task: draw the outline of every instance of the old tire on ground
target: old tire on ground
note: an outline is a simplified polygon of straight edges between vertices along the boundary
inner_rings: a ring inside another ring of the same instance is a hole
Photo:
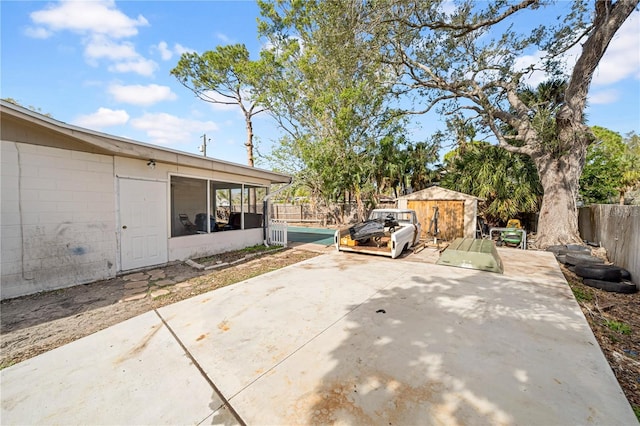
[[[631,280],[631,275],[629,271],[623,268],[619,268],[621,269],[621,279],[624,280]]]
[[[588,247],[584,245],[576,244],[567,244],[566,246],[567,250],[574,251],[583,251],[590,252],[591,249]]]
[[[576,265],[580,263],[603,264],[604,260],[593,256],[589,254],[585,253],[578,253],[572,252],[566,254],[566,264]]]
[[[566,250],[566,245],[554,245],[547,247],[546,250],[547,251],[554,253],[556,255],[558,255],[560,250]]]
[[[561,248],[557,250],[559,254],[582,253],[586,253],[590,254],[591,250],[587,247],[578,246],[576,245],[572,245],[572,248],[569,248],[569,246],[565,246],[565,248]]]
[[[620,282],[622,278],[621,268],[613,265],[593,264],[578,263],[575,267],[575,274],[584,278],[615,282]]]
[[[583,281],[585,285],[595,288],[601,289],[610,292],[614,292],[628,294],[635,293],[638,289],[634,283],[628,281],[614,282],[601,280],[591,279],[584,279]]]

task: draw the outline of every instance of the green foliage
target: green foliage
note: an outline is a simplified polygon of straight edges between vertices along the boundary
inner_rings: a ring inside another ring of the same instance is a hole
[[[250,166],[254,166],[252,117],[264,111],[262,106],[264,91],[262,87],[265,77],[273,74],[271,67],[275,66],[270,55],[266,54],[257,60],[251,60],[244,44],[235,44],[224,46],[218,46],[213,50],[200,54],[193,52],[183,53],[176,67],[169,72],[181,83],[199,98],[208,102],[227,105],[237,105],[244,115],[247,129],[247,140],[245,144],[247,148],[248,162]]]
[[[609,328],[610,330],[615,332],[617,333],[624,334],[626,335],[631,334],[631,327],[627,324],[623,322],[615,320],[605,320],[605,326]]]
[[[580,192],[585,203],[610,203],[617,202],[617,198],[623,197],[626,192],[635,188],[640,182],[640,151],[637,146],[637,135],[631,133],[625,141],[620,134],[602,127],[594,126],[592,130],[596,139],[594,143],[588,147],[585,165],[580,180]]]
[[[355,198],[361,218],[374,200],[376,192],[384,185],[394,186],[406,181],[407,161],[400,153],[408,144],[405,138],[405,122],[390,105],[389,68],[380,62],[378,57],[369,54],[372,40],[361,37],[364,32],[362,14],[365,5],[346,1],[329,2],[319,1],[275,1],[260,3],[262,18],[259,24],[260,31],[274,46],[270,52],[277,71],[264,81],[269,93],[265,98],[268,109],[287,133],[269,159],[277,167],[288,167],[296,172],[296,181],[308,187],[313,198],[325,204],[349,197]],[[389,165],[389,161],[402,164]]]
[[[574,296],[578,302],[584,303],[585,302],[589,302],[593,300],[593,296],[591,292],[587,291],[584,290],[576,286],[572,286],[571,288],[573,292]]]
[[[496,220],[505,222],[519,213],[537,212],[542,194],[542,190],[536,170],[530,158],[521,154],[512,153],[485,142],[473,142],[465,144],[446,154],[445,175],[441,182],[442,187],[470,194],[485,200],[484,212],[488,220]]]

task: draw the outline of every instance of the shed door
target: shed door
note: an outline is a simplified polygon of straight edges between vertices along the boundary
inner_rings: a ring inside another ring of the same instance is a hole
[[[456,238],[464,236],[464,200],[408,200],[407,208],[415,210],[419,221],[422,225],[422,233],[421,238],[434,238],[429,233],[430,224],[434,214],[434,208],[436,205],[439,209],[438,227],[440,232],[438,238],[448,241],[451,241]]]
[[[168,254],[166,192],[166,183],[131,179],[122,179],[118,179],[119,199],[120,250],[121,270],[128,270],[166,263],[168,259]]]

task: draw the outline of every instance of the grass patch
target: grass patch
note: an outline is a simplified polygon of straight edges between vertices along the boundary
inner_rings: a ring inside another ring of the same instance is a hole
[[[614,320],[606,320],[604,324],[607,327],[611,330],[618,333],[627,335],[632,333],[631,332],[631,327],[627,324],[623,322]]]
[[[0,364],[0,370],[10,367],[15,364],[16,364],[16,361],[14,360],[7,360],[9,361],[4,361],[1,363]]]
[[[266,246],[263,244],[259,244],[253,246],[247,247],[240,250],[238,251],[245,253],[265,252],[274,250],[279,249],[282,247],[273,245],[271,246]]]
[[[579,287],[571,287],[573,292],[574,296],[578,302],[590,302],[593,300],[593,296],[591,292],[585,290]]]
[[[639,422],[640,420],[640,406],[635,405],[632,407],[634,412]]]

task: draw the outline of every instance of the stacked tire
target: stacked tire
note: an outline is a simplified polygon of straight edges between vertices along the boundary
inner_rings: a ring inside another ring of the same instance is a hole
[[[635,284],[630,281],[631,277],[629,272],[623,268],[613,265],[609,265],[605,264],[603,259],[591,255],[589,247],[575,245],[568,245],[566,246],[551,246],[547,250],[553,252],[560,263],[563,263],[578,276],[583,278],[583,283],[588,286],[611,292],[630,294],[638,290]]]

